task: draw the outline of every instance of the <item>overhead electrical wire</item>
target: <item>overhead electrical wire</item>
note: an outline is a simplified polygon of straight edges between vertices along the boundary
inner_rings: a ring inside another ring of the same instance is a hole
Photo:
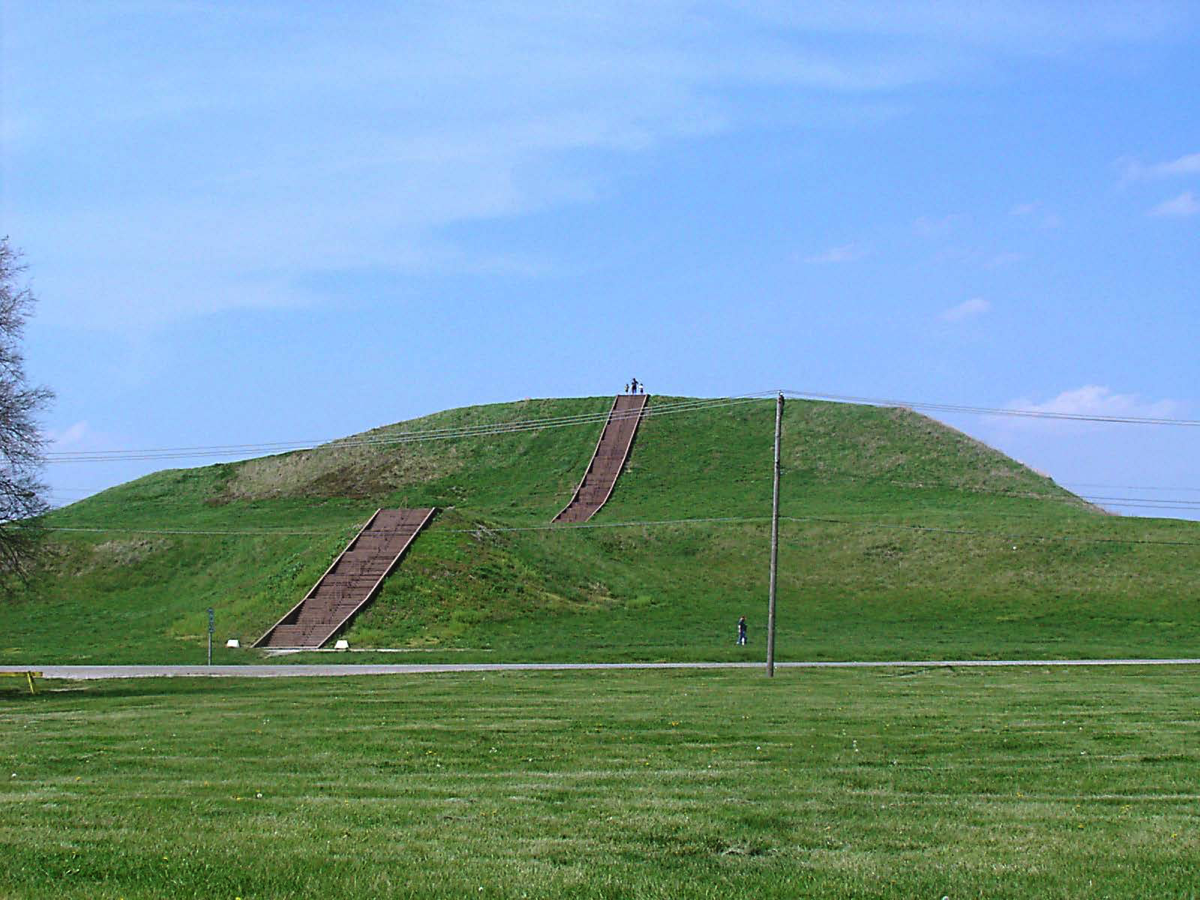
[[[811,516],[809,517],[781,516],[781,520],[827,524],[835,524],[855,527],[889,529],[901,529],[932,533],[997,537],[1009,540],[1059,541],[1078,543],[1122,544],[1200,547],[1200,541],[1176,541],[1139,538],[1106,538],[1071,535],[1060,535],[996,532],[983,530],[954,528],[908,523],[857,522],[828,517]]]
[[[596,412],[452,428],[424,429],[366,438],[337,440],[330,442],[285,442],[181,448],[164,448],[136,451],[88,451],[52,454],[54,462],[106,461],[240,455],[250,452],[325,449],[386,445],[498,435],[619,420],[644,415],[648,417],[687,413],[751,402],[776,393],[773,389],[734,397],[676,401],[622,413]],[[1177,425],[1194,426],[1200,421],[1141,417],[1097,416],[892,400],[787,390],[783,394],[806,399],[972,413],[1129,424]],[[170,534],[237,535],[321,535],[335,532],[303,530],[197,531],[182,529],[117,529],[56,526],[50,530]],[[1162,510],[1194,510],[1200,507],[1200,501],[1145,498],[1124,498],[1075,495],[1086,502]],[[1055,497],[1031,491],[1019,492],[924,482],[889,482],[911,488],[956,490],[971,493],[1071,502],[1075,497]],[[700,522],[758,521],[744,517],[715,518],[633,523],[601,523],[566,527],[606,527],[651,526]],[[879,481],[868,476],[824,470],[805,474],[833,474],[861,480]],[[561,530],[564,526],[547,525],[494,530]],[[809,517],[784,517],[792,521],[820,521],[848,523],[840,520]],[[878,527],[909,527],[930,531],[940,530],[932,527],[882,524]],[[1088,539],[1120,542],[1139,542],[1125,539]],[[951,529],[951,533],[987,533]],[[1129,486],[1128,490],[1153,490]],[[1191,542],[1168,542],[1191,546]]]
[[[148,535],[205,536],[328,536],[349,530],[353,526],[345,526],[335,529],[314,531],[310,530],[305,531],[277,529],[219,530],[200,530],[153,528],[121,528],[93,526],[28,526],[31,530],[76,533],[110,533]]]
[[[1043,493],[1035,490],[1001,489],[917,479],[890,479],[826,468],[785,470],[785,476],[826,478],[833,477],[863,482],[869,485],[889,485],[924,491],[951,491],[978,496],[990,496],[1023,500],[1033,500],[1077,505],[1081,502],[1092,505],[1102,504],[1153,509],[1200,510],[1200,500],[1177,498],[1114,497],[1064,492],[1059,495]],[[563,491],[549,490],[522,491],[522,497],[564,497]],[[140,505],[172,502],[170,498],[159,497],[138,501]]]
[[[1192,493],[1200,493],[1200,488],[1192,487],[1149,486],[1100,484],[1071,482],[1062,482],[1063,486],[1070,487],[1102,489],[1107,490],[1165,491],[1178,491]]]
[[[790,472],[785,468],[784,473],[785,477],[789,474],[821,477],[829,475],[876,484],[884,484],[920,490],[936,490],[953,491],[980,496],[992,496],[1076,504],[1080,501],[1093,505],[1105,503],[1124,506],[1132,506],[1144,503],[1150,508],[1187,510],[1200,507],[1200,500],[1195,501],[1181,498],[1149,498],[1101,496],[1069,492],[1055,481],[1054,486],[1062,488],[1064,493],[1060,495],[1049,494],[1031,490],[1009,490],[931,481],[925,479],[915,480],[888,479],[828,468],[795,470]]]
[[[1094,502],[1105,502],[1121,504],[1136,503],[1144,503],[1152,505],[1161,504],[1173,504],[1184,508],[1189,507],[1200,507],[1200,500],[1187,500],[1172,498],[1140,498],[1081,495]]]
[[[501,435],[622,420],[636,417],[652,418],[726,407],[761,400],[762,393],[734,397],[683,401],[649,406],[643,411],[600,412],[450,428],[417,430],[365,438],[340,439],[329,441],[302,441],[129,450],[59,452],[46,454],[46,462],[53,463],[160,460],[241,456],[252,452],[273,453],[319,450],[336,450],[359,447],[384,446]]]
[[[1189,547],[1200,547],[1200,541],[1183,541],[1146,538],[1116,538],[1061,534],[1010,532],[909,523],[854,520],[825,516],[781,516],[779,520],[794,523],[831,524],[860,529],[896,529],[930,533],[1002,538],[1007,541],[1057,541],[1083,543],[1150,545]],[[671,527],[702,524],[765,524],[772,518],[768,515],[732,516],[569,524],[544,524],[525,526],[502,526],[478,525],[472,528],[438,529],[439,533],[462,534],[530,532],[563,532],[600,529]],[[43,530],[65,532],[213,536],[330,536],[361,528],[362,522],[318,531],[252,530],[206,530],[122,528],[67,526],[45,526]]]
[[[496,435],[588,424],[638,416],[659,416],[756,401],[776,393],[770,390],[722,398],[687,400],[647,406],[644,412],[636,410],[611,415],[606,411],[480,425],[416,430],[369,438],[330,440],[306,440],[131,450],[61,451],[46,453],[46,462],[136,461],[240,456],[253,452],[269,453],[401,444]],[[1200,426],[1200,420],[1073,413],[1038,410],[1002,408],[833,394],[784,388],[781,393],[794,398],[865,405],[929,410],[943,412],[1102,423],[1194,427]]]
[[[831,476],[864,482],[870,485],[888,485],[923,491],[951,491],[971,495],[1072,504],[1105,504],[1125,506],[1143,504],[1151,508],[1184,509],[1200,508],[1200,501],[1180,498],[1158,498],[1116,497],[1081,494],[1052,495],[1031,490],[1007,490],[924,480],[885,479],[834,470],[825,469],[821,470],[802,470],[784,474]],[[564,491],[548,490],[522,491],[523,498],[554,497],[564,497]],[[175,502],[172,498],[164,496],[135,501],[140,505]],[[50,491],[51,496],[58,496],[63,499],[56,491]]]
[[[1200,487],[1169,486],[1119,485],[1092,483],[1070,482],[1056,482],[1055,485],[1065,488],[1090,488],[1111,490],[1160,491],[1200,492]],[[76,493],[90,496],[108,489],[113,486],[85,488],[60,486],[51,489],[51,493]],[[927,487],[951,487],[949,484],[923,481],[889,481],[888,483],[904,486]],[[846,477],[851,475],[841,470],[825,469],[795,469],[795,474],[817,474],[834,473]],[[852,477],[879,481],[871,476],[854,473]],[[1045,496],[1030,492],[1031,497]],[[556,492],[535,492],[539,493],[558,493]],[[1012,496],[1019,496],[1017,492]]]
[[[925,491],[951,491],[978,496],[989,496],[1022,500],[1033,500],[1078,505],[1080,501],[1090,505],[1134,506],[1143,504],[1150,508],[1175,509],[1200,509],[1200,501],[1180,498],[1128,497],[1113,497],[1084,494],[1072,494],[1068,496],[1056,496],[1030,491],[1013,491],[931,482],[922,482],[882,479],[839,473],[839,477],[860,479],[873,485],[890,485]],[[49,492],[50,497],[65,504],[73,504],[108,489],[95,489],[89,492],[80,490],[81,497],[67,497],[55,490]],[[523,498],[556,497],[566,496],[562,491],[548,490],[537,490],[522,492]],[[174,498],[156,497],[136,501],[139,506],[174,503]]]
[[[1118,507],[1119,508],[1138,508],[1152,510],[1171,510],[1200,512],[1200,507],[1194,506],[1165,503],[1156,504],[1152,503],[1143,503],[1136,501],[1124,501],[1120,502],[1110,501],[1105,501],[1097,505]]]
[[[1160,417],[1128,416],[1061,412],[1044,410],[987,407],[920,401],[900,400],[829,394],[788,389],[783,389],[782,393],[793,398],[874,406],[932,410],[946,412],[1100,423],[1167,426],[1200,427],[1200,420],[1195,420]]]

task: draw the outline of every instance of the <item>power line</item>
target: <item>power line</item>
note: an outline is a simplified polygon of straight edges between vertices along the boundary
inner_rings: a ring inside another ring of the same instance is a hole
[[[1000,489],[925,480],[890,479],[832,469],[815,469],[793,470],[784,474],[796,477],[833,477],[862,482],[868,485],[889,485],[923,491],[950,491],[977,496],[989,496],[1070,504],[1104,504],[1167,510],[1186,510],[1200,509],[1200,501],[1177,498],[1155,498],[1119,497],[1068,493],[1057,495],[1030,490]],[[560,490],[524,490],[522,498],[561,497],[566,495]],[[152,498],[138,501],[141,505],[156,503],[173,503],[172,498]],[[857,501],[863,498],[847,497],[847,501]],[[57,492],[51,491],[53,497]]]
[[[790,474],[823,476],[827,475],[875,484],[883,484],[919,490],[942,491],[952,491],[979,496],[990,496],[1064,503],[1077,505],[1081,502],[1092,505],[1103,503],[1126,506],[1136,506],[1144,503],[1146,508],[1187,510],[1200,509],[1200,501],[1172,498],[1146,498],[1101,496],[1071,493],[1063,489],[1063,494],[1057,495],[1030,490],[1000,489],[923,480],[916,481],[883,478],[831,469],[797,470]]]
[[[1200,500],[1195,501],[1179,498],[1147,498],[1102,496],[1072,493],[1056,483],[1052,486],[1063,489],[1063,494],[1057,495],[1030,490],[1000,489],[924,480],[910,480],[890,479],[826,468],[816,469],[793,470],[785,473],[797,476],[831,476],[873,484],[883,484],[920,490],[953,491],[979,496],[992,496],[1064,503],[1077,505],[1080,501],[1092,505],[1103,503],[1134,507],[1142,505],[1146,508],[1187,510],[1200,509]]]
[[[1063,495],[1054,495],[1033,490],[1019,490],[992,488],[926,480],[901,480],[850,472],[843,470],[826,468],[812,469],[789,469],[785,467],[784,474],[798,476],[821,476],[830,475],[851,480],[925,490],[947,490],[980,495],[989,495],[1010,497],[1020,499],[1030,499],[1069,502],[1078,500],[1082,498],[1063,489]]]
[[[1130,501],[1104,501],[1103,505],[1124,508],[1138,508],[1152,510],[1174,510],[1183,511],[1200,512],[1200,507],[1193,505],[1182,505],[1165,502],[1161,503]]]
[[[637,417],[650,418],[721,408],[756,401],[760,395],[754,394],[727,398],[689,400],[672,403],[649,405],[642,411],[600,412],[453,428],[415,430],[384,437],[340,439],[332,441],[303,441],[130,450],[62,452],[47,454],[47,463],[134,461],[206,458],[240,456],[255,452],[274,453],[398,445],[421,442],[496,436],[555,428],[597,424]]]
[[[286,442],[130,451],[103,451],[55,454],[54,462],[106,461],[240,455],[253,450],[308,449],[331,449],[402,444],[415,442],[501,435],[519,432],[604,422],[640,415],[638,411],[611,414],[600,411],[455,428],[427,429],[371,438],[348,439],[312,446],[297,446],[300,442]],[[1107,503],[1128,508],[1192,511],[1200,508],[1200,502],[1173,498],[1143,498],[1076,495],[1054,496],[1034,491],[1002,490],[934,482],[889,480],[833,470],[803,470],[803,474],[820,477],[828,474],[874,483],[885,483],[926,490],[952,490],[966,493],[1063,502]],[[1027,415],[1032,417],[1147,424],[1199,424],[1189,420],[1156,419],[1132,417],[1101,417],[1027,410],[1012,410],[878,399],[789,391],[793,395],[807,398],[879,405],[893,405],[1005,415]],[[759,392],[731,398],[691,399],[648,406],[642,415],[649,417],[695,412],[755,401],[761,396],[773,392]],[[1173,490],[1169,488],[1144,488],[1129,486],[1128,490]],[[544,491],[537,495],[560,495],[558,491]],[[163,529],[161,533],[188,533]],[[293,534],[314,534],[307,531],[294,531]],[[238,532],[211,532],[221,534]],[[1180,488],[1187,491],[1200,489]]]
[[[494,526],[481,524],[472,528],[438,529],[441,534],[477,534],[481,532],[496,533],[578,530],[713,523],[749,523],[769,519],[769,517],[702,517],[696,518],[607,523],[547,524],[527,526]],[[111,533],[208,536],[326,536],[362,527],[363,521],[326,530],[304,531],[262,529],[246,530],[199,530],[152,528],[116,528],[101,526],[41,526],[39,530],[84,533]],[[376,534],[399,533],[382,529],[371,533]]]
[[[635,415],[659,416],[756,401],[776,391],[760,391],[727,398],[695,399],[647,406],[645,412],[609,413],[603,411],[481,425],[416,430],[387,436],[327,441],[309,440],[131,450],[50,452],[46,456],[47,462],[138,461],[242,456],[252,452],[279,453],[301,450],[332,449],[387,445],[499,435],[616,420]],[[920,409],[948,412],[1073,421],[1147,425],[1200,426],[1200,421],[1169,418],[1082,414],[1037,410],[987,407],[842,395],[787,389],[784,393],[797,398],[875,406]]]
[[[1200,493],[1200,488],[1190,487],[1148,486],[1126,485],[1116,485],[1070,482],[1064,482],[1063,486],[1112,490],[1162,491],[1176,491]]]
[[[122,528],[83,526],[35,526],[32,530],[77,533],[105,533],[191,536],[328,536],[349,530],[352,526],[345,526],[335,529],[320,531],[301,531],[276,529],[248,530],[202,530],[147,528]]]
[[[1086,495],[1089,500],[1119,503],[1129,503],[1134,502],[1152,504],[1156,504],[1169,503],[1200,507],[1200,500],[1187,500],[1171,498],[1150,498],[1116,497]]]
[[[990,496],[1011,499],[1061,503],[1079,508],[1080,504],[1095,506],[1101,504],[1114,507],[1163,511],[1200,512],[1200,501],[1185,500],[1101,497],[1085,495],[1073,495],[1058,497],[1032,492],[1005,491],[935,483],[908,483],[896,481],[869,480],[874,484],[892,484],[919,490],[938,491],[954,491],[981,497]],[[547,491],[523,492],[523,498],[567,496],[562,491]],[[1023,514],[1007,510],[989,510],[988,514],[994,516],[999,515],[1008,518],[1032,518],[1032,514]],[[170,498],[154,498],[139,502],[139,506],[171,503]],[[871,498],[850,496],[843,498],[846,503],[861,503]],[[64,500],[56,508],[64,508],[68,503]],[[962,512],[950,509],[945,512]]]
[[[830,394],[784,389],[785,394],[796,398],[874,406],[932,410],[946,412],[1087,422],[1118,424],[1160,425],[1200,427],[1200,420],[1193,420],[1157,417],[1124,416],[1060,412],[1041,410],[984,407],[921,401],[913,401]]]
[[[951,528],[908,523],[857,522],[825,517],[786,517],[788,521],[828,524],[835,524],[859,528],[900,529],[931,533],[976,536],[982,536],[1002,538],[1007,541],[1031,540],[1040,541],[1058,541],[1082,543],[1151,545],[1200,547],[1200,542],[1188,541],[1169,541],[1153,539],[1113,538],[1098,538],[1069,535],[1051,535],[1031,533],[1009,533],[970,529]]]
[[[336,449],[350,447],[385,445],[474,436],[485,436],[626,419],[641,416],[645,418],[727,405],[756,399],[757,395],[740,395],[732,398],[698,399],[648,405],[644,411],[633,410],[612,412],[604,411],[436,429],[423,429],[375,437],[220,445],[130,450],[65,452],[47,455],[59,458],[100,455],[111,458],[123,454],[194,454],[273,450],[280,451],[323,448]]]
[[[822,516],[780,516],[781,520],[796,523],[828,524],[860,529],[897,529],[928,533],[1001,538],[1007,541],[1057,541],[1081,543],[1148,545],[1180,547],[1200,547],[1200,541],[1185,541],[1136,538],[1093,537],[1077,535],[995,531],[920,524],[853,520]],[[673,527],[703,524],[763,524],[769,522],[770,515],[755,516],[731,516],[568,524],[543,524],[527,526],[493,526],[481,524],[471,528],[437,529],[440,534],[459,534],[581,531],[603,529]],[[72,526],[46,526],[43,530],[68,532],[216,536],[329,536],[361,527],[361,522],[318,531],[146,529]]]

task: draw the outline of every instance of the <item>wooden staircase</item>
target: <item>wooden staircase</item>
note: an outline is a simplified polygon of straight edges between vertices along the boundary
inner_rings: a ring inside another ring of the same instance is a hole
[[[363,607],[373,599],[385,579],[396,566],[417,535],[431,520],[436,510],[432,508],[416,509],[380,509],[374,514],[303,599],[275,624],[255,643],[255,647],[316,649],[331,639]]]
[[[554,519],[554,523],[576,523],[588,521],[607,501],[627,460],[636,431],[649,399],[648,395],[621,394],[616,397],[590,463],[570,502]]]

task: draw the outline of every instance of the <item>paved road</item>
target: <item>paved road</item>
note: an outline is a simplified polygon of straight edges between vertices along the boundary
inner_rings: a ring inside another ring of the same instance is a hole
[[[86,666],[78,665],[22,666],[0,666],[0,672],[23,672],[31,669],[42,672],[45,678],[76,680],[163,677],[308,677],[435,674],[473,672],[682,669],[764,669],[764,663],[728,662],[689,662],[673,663],[537,663],[304,665],[177,666],[163,665]],[[1200,658],[1162,659],[1008,660],[813,661],[776,663],[779,669],[883,668],[1061,667],[1100,666],[1200,666]]]

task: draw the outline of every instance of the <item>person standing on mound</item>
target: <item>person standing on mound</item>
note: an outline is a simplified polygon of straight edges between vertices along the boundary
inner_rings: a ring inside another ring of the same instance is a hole
[[[738,630],[737,645],[744,646],[747,644],[747,626],[745,616],[741,616],[738,621],[737,626]]]

